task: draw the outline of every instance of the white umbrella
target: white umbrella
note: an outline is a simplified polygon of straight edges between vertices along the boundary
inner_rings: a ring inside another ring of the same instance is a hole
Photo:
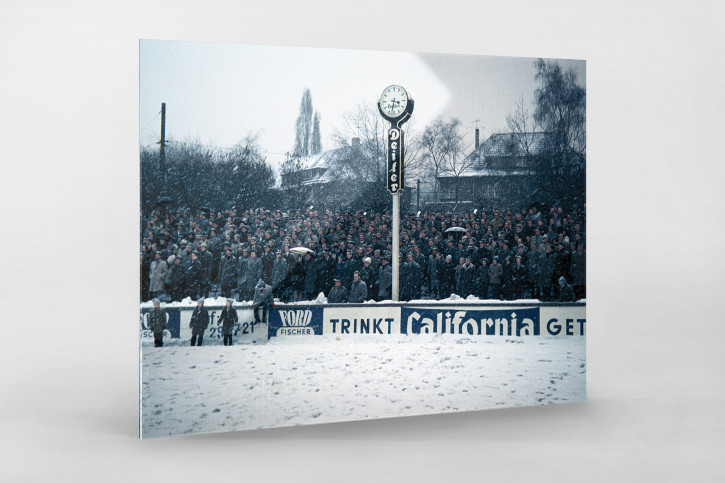
[[[445,231],[446,233],[451,232],[457,232],[464,233],[466,232],[465,228],[456,226],[454,227],[449,228]]]
[[[290,249],[291,254],[292,253],[299,254],[305,255],[303,254],[310,253],[314,253],[314,251],[308,248],[304,247],[295,247]]]

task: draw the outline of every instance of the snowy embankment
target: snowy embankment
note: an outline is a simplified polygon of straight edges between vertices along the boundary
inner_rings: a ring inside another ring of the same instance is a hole
[[[581,401],[585,400],[585,337],[498,337],[474,338],[448,335],[350,336],[340,339],[332,335],[292,339],[274,338],[265,345],[144,347],[142,361],[142,435],[146,437],[320,423]]]
[[[428,299],[412,300],[404,303],[411,305],[436,304],[454,302],[458,304],[479,304],[483,302],[488,305],[496,304],[507,305],[514,303],[519,304],[526,303],[537,304],[541,302],[537,299],[498,300],[488,299],[481,299],[473,295],[469,295],[466,299],[454,294],[451,297],[439,300],[435,299]],[[162,308],[192,308],[196,306],[196,302],[189,297],[187,297],[179,302],[160,303]],[[309,305],[328,304],[327,298],[323,293],[319,293],[315,299],[307,301],[291,302],[284,303],[286,305]],[[204,306],[218,306],[223,307],[227,299],[223,297],[218,297],[214,298],[205,298]],[[232,298],[234,307],[241,308],[252,305],[252,301],[236,301]],[[367,300],[364,304],[381,304],[400,303],[390,300],[376,301],[374,300]],[[140,309],[149,309],[153,308],[153,302],[150,300],[140,304]],[[577,302],[586,303],[586,299],[582,299]],[[279,303],[279,298],[274,300]]]

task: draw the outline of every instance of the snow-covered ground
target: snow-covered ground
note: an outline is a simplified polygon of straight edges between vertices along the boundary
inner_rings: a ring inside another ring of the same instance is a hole
[[[249,344],[227,347],[216,345],[189,348],[187,340],[158,349],[144,343],[142,353],[142,437],[154,437],[190,433],[224,431],[440,413],[447,412],[585,401],[585,337],[475,337],[425,334],[421,335],[350,336],[339,339],[332,334],[305,338],[273,338],[265,345]]]

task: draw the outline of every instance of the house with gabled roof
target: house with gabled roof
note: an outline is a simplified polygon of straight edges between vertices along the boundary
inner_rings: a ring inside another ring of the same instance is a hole
[[[527,133],[502,133],[494,134],[478,146],[453,170],[443,170],[438,177],[440,201],[450,208],[456,210],[467,206],[520,208],[542,199],[544,173],[553,173],[565,177],[584,169],[584,159],[570,151],[564,156],[556,156],[551,135],[543,132],[529,132]]]

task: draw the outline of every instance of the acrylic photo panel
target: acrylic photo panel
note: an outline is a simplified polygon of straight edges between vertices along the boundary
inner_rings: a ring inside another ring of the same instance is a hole
[[[549,59],[259,46],[146,40],[140,42],[140,384],[141,436],[145,438],[585,401],[586,394],[586,73],[584,60]]]

